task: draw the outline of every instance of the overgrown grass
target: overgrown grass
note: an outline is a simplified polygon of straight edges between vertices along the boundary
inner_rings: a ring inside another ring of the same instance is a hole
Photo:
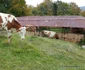
[[[6,38],[4,37],[0,37],[0,43],[1,41],[0,46],[0,70],[85,70],[85,54],[84,56],[85,50],[83,49],[79,46],[78,45],[63,41],[54,39],[49,39],[44,37],[32,36],[26,36],[26,39],[25,40],[21,40],[17,34],[14,34],[12,37],[12,41],[9,45],[6,41]]]

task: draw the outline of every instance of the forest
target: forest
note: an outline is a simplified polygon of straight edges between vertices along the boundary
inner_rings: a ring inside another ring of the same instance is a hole
[[[25,0],[0,0],[0,12],[13,14],[14,15],[18,17],[23,16],[53,16],[68,15],[80,15],[78,16],[82,15],[80,16],[85,16],[85,11],[83,11],[78,7],[79,6],[75,4],[77,3],[72,2],[68,3],[64,2],[57,0],[59,1],[52,2],[52,0],[43,0],[43,2],[39,4],[35,7],[31,5],[26,5],[26,4]]]

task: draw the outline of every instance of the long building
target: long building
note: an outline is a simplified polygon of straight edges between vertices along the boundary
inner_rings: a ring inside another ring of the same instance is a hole
[[[64,27],[77,28],[85,28],[85,17],[79,16],[25,16],[21,17],[17,17],[17,18],[21,24],[22,26],[31,25],[42,27],[42,26],[49,27]]]

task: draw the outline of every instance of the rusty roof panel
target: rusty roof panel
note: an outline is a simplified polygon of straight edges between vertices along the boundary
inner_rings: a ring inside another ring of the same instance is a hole
[[[27,16],[23,17],[17,17],[18,21],[19,19],[20,24],[24,26],[27,25],[41,26],[45,26],[54,27],[72,27],[85,28],[85,18],[81,16]]]

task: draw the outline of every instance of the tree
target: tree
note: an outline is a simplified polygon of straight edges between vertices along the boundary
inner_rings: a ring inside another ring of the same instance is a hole
[[[35,10],[37,10],[37,14],[40,15],[44,16],[45,15],[53,15],[53,4],[51,0],[45,0],[40,4],[39,4]]]
[[[80,14],[80,15],[85,17],[85,11],[81,11]]]
[[[0,0],[0,12],[6,13],[10,13],[16,16],[23,16],[31,14],[30,13],[30,11],[26,4],[25,0]]]
[[[57,4],[55,1],[53,4],[53,15],[57,15],[57,7],[58,9]]]
[[[12,0],[0,0],[0,12],[9,13],[9,9],[11,6],[11,4]]]
[[[17,16],[22,16],[26,15],[27,6],[25,2],[25,0],[12,0],[11,6],[9,10],[10,12]]]
[[[61,1],[57,1],[56,3],[57,7],[57,15],[68,15],[69,14],[68,9],[69,5],[66,3]]]
[[[10,13],[16,16],[21,16],[36,15],[41,15],[42,16],[47,15],[51,15],[49,16],[54,15],[79,15],[80,11],[80,9],[74,2],[68,3],[70,4],[57,0],[59,1],[52,2],[52,0],[43,0],[43,2],[38,5],[36,6],[38,7],[28,6],[27,7],[25,0],[0,0],[0,12],[9,13]]]
[[[57,1],[53,3],[54,9],[53,8],[54,15],[79,15],[80,11],[80,8],[76,5],[77,4],[73,2],[69,3],[70,4],[57,0],[59,1]]]
[[[80,8],[75,4],[77,3],[71,2],[69,5],[69,11],[70,15],[79,15],[80,12]]]

